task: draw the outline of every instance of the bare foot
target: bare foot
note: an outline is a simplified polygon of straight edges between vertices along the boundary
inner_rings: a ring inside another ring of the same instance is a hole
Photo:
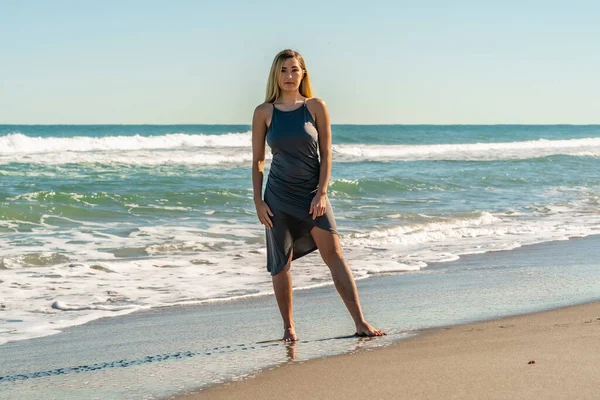
[[[368,323],[365,320],[361,323],[356,325],[356,333],[355,335],[363,337],[368,336],[368,337],[375,336],[382,336],[387,334],[382,331],[377,329],[376,329]]]
[[[285,328],[284,331],[284,335],[282,340],[285,342],[290,342],[297,341],[297,337],[295,332],[295,328],[293,327],[289,328]]]

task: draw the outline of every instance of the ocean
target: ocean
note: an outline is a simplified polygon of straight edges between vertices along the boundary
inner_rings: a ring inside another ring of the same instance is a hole
[[[0,344],[57,333],[66,327],[155,307],[219,302],[272,294],[272,280],[266,269],[264,229],[255,215],[251,179],[251,134],[249,125],[31,125],[0,125]],[[332,125],[333,164],[328,193],[340,233],[344,255],[356,279],[368,279],[391,274],[427,274],[430,264],[454,261],[467,254],[510,251],[526,245],[600,234],[600,126],[463,125]],[[330,273],[316,252],[291,263],[295,290],[331,285]],[[265,184],[271,154],[267,146]]]

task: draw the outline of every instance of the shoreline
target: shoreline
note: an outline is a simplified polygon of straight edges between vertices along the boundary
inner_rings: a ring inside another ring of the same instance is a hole
[[[556,308],[481,321],[421,329],[415,335],[382,347],[370,348],[354,352],[283,364],[279,366],[262,369],[246,379],[226,382],[202,388],[184,395],[168,397],[175,400],[258,398],[279,398],[282,391],[290,399],[315,398],[341,398],[371,396],[378,398],[408,398],[415,399],[438,398],[574,398],[598,398],[597,388],[600,383],[600,354],[596,349],[600,348],[600,298],[592,301]]]
[[[67,330],[108,318],[120,318],[145,312],[155,310],[185,307],[199,307],[217,305],[260,298],[268,298],[274,296],[274,293],[272,292],[246,294],[238,296],[223,298],[205,299],[197,301],[185,302],[174,304],[161,304],[149,306],[143,306],[130,310],[125,310],[111,311],[112,314],[91,318],[88,316],[84,317],[82,322],[71,323],[72,321],[64,325],[52,325],[52,332],[34,333],[28,332],[28,334],[15,339],[0,340],[0,348],[6,344],[39,339],[51,336],[58,335]],[[468,260],[472,257],[479,257],[492,256],[499,253],[511,253],[516,250],[521,249],[527,250],[528,248],[540,246],[551,246],[554,244],[569,241],[578,241],[583,239],[600,240],[600,233],[592,233],[587,235],[571,237],[567,239],[556,239],[531,243],[514,248],[460,254],[458,259],[432,262],[428,264],[425,268],[415,271],[408,270],[399,272],[382,273],[370,276],[355,278],[356,282],[414,273],[426,272],[447,266],[449,264],[459,263]],[[295,294],[300,292],[316,290],[334,286],[332,280],[303,287],[293,288]],[[50,324],[56,324],[53,320]]]
[[[385,275],[357,281],[363,309],[368,321],[389,334],[375,340],[350,336],[352,323],[338,294],[332,285],[294,292],[294,313],[300,341],[293,348],[281,342],[280,316],[274,296],[261,296],[209,304],[154,308],[112,318],[103,318],[66,329],[59,334],[33,339],[6,343],[0,347],[0,378],[0,390],[8,397],[36,398],[42,388],[49,398],[75,399],[99,396],[105,399],[170,398],[201,390],[201,394],[230,382],[283,369],[295,358],[291,367],[348,354],[351,359],[372,348],[400,345],[444,328],[509,318],[600,300],[600,235],[526,246],[507,252],[503,251],[465,256],[459,260],[431,265],[426,272]]]

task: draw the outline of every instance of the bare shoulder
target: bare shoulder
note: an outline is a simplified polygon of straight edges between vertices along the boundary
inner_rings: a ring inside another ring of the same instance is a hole
[[[325,101],[323,99],[316,97],[312,97],[314,98],[309,98],[307,101],[307,105],[309,108],[313,108],[316,112],[318,110],[323,110],[327,109]]]
[[[271,103],[265,103],[267,102],[259,104],[254,111],[253,121],[263,124],[267,128],[272,115],[272,107],[273,107]]]
[[[272,108],[272,104],[270,103],[266,103],[266,102],[258,105],[255,109],[255,113],[263,115],[269,115]]]
[[[307,107],[313,116],[316,123],[319,124],[322,122],[327,123],[329,116],[326,104],[324,100],[318,97],[314,97],[307,100]]]

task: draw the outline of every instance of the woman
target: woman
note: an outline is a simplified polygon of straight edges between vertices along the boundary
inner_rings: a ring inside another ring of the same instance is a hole
[[[267,270],[271,273],[277,302],[284,322],[284,341],[297,341],[292,313],[292,286],[290,269],[291,261],[297,259],[318,249],[325,263],[329,267],[336,287],[355,323],[357,336],[382,336],[383,332],[374,328],[364,320],[355,283],[347,264],[343,257],[332,208],[327,197],[327,188],[331,170],[331,133],[329,115],[324,101],[318,98],[312,98],[311,84],[303,57],[298,53],[290,49],[279,52],[273,61],[268,80],[265,102],[255,109],[252,124],[252,142],[253,156],[252,175],[255,204],[258,218],[265,227],[267,248]],[[261,194],[265,159],[265,139],[271,148],[273,156],[263,201]]]

